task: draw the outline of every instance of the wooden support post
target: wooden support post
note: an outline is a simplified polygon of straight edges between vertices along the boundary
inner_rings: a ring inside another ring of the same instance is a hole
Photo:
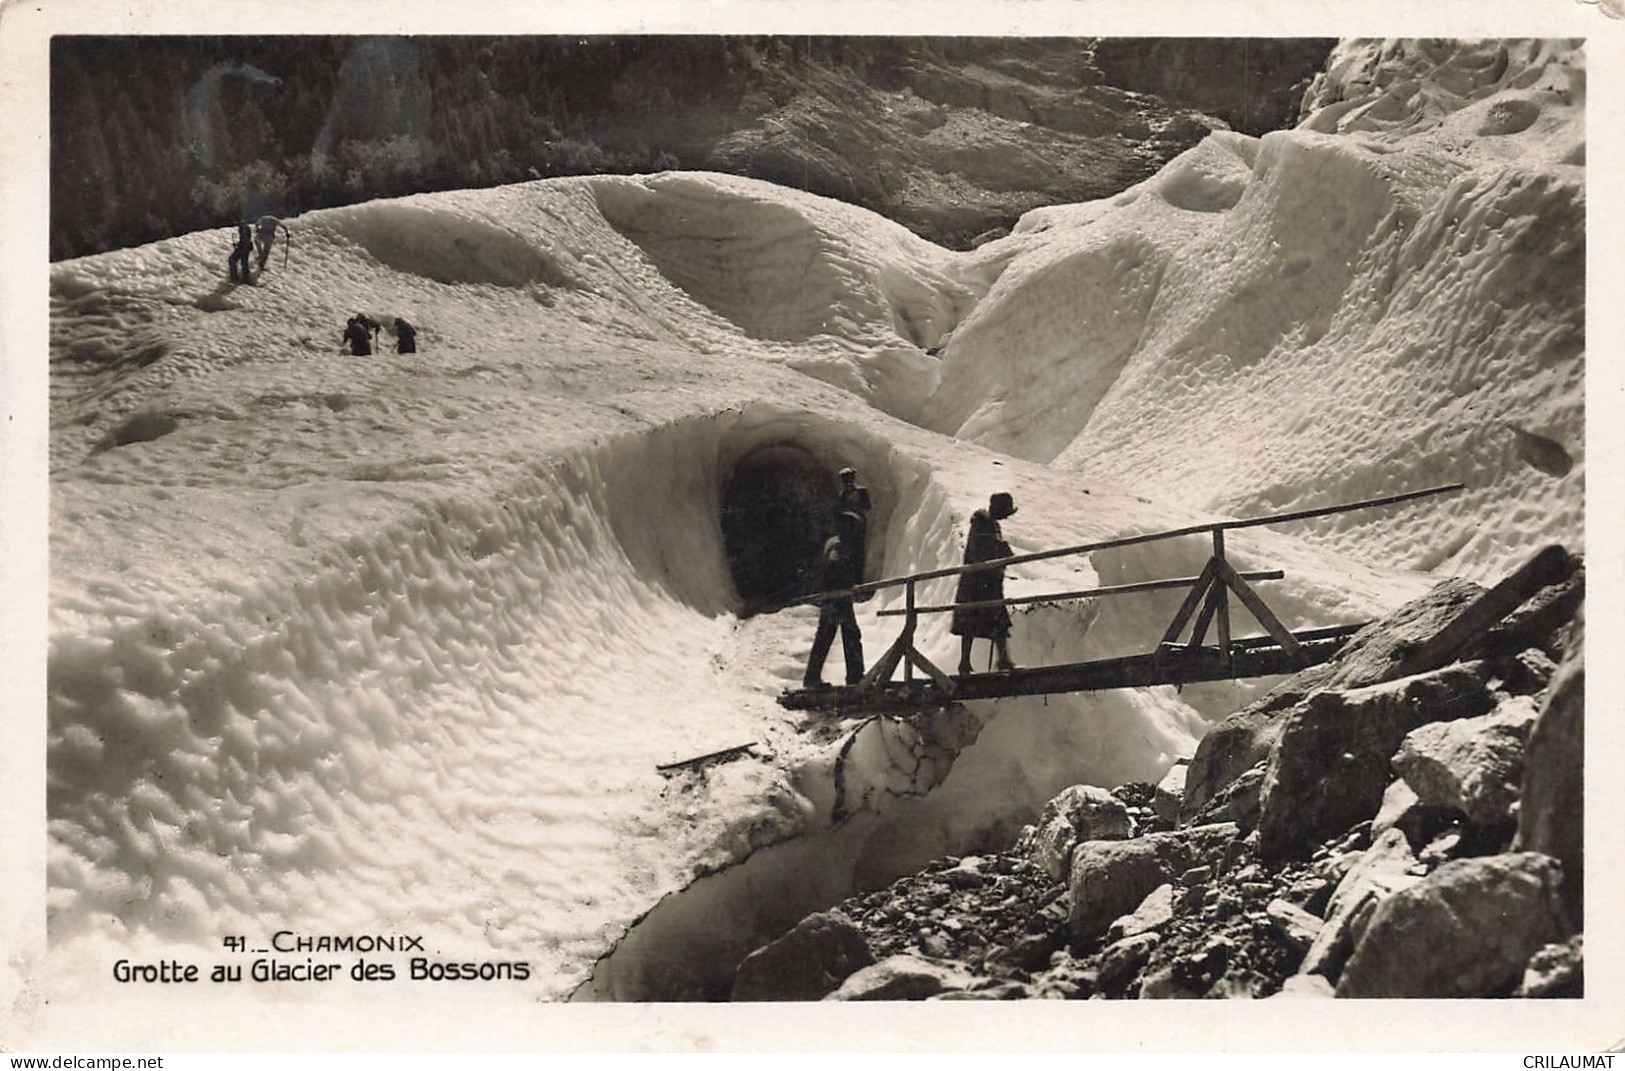
[[[1201,647],[1218,607],[1218,601],[1224,588],[1221,584],[1215,583],[1209,586],[1201,612],[1196,619],[1188,646],[1192,648]]]
[[[1175,616],[1174,620],[1162,638],[1162,643],[1175,643],[1206,593],[1207,588],[1214,582],[1217,576],[1217,563],[1211,558],[1195,582]]]
[[[906,584],[905,599],[905,622],[899,636],[857,685],[859,692],[869,692],[886,685],[900,663],[904,666],[905,684],[912,682],[915,667],[923,671],[945,695],[953,694],[955,687],[950,677],[927,659],[914,647],[913,642],[918,619],[916,601],[915,582],[911,580]]]
[[[942,670],[927,659],[916,649],[911,646],[906,653],[906,658],[909,663],[917,666],[928,676],[944,695],[951,695],[956,691],[956,687],[952,679]]]
[[[1217,562],[1220,582],[1231,589],[1271,637],[1290,655],[1295,659],[1301,654],[1301,644],[1270,610],[1245,581],[1227,563]]]
[[[906,613],[904,630],[909,636],[909,648],[906,654],[913,655],[912,634],[917,621],[916,606],[916,585],[914,581],[909,581],[905,586],[905,605]],[[906,656],[903,661],[904,671],[904,683],[911,683],[913,679],[914,658]]]
[[[1214,583],[1214,594],[1220,655],[1226,665],[1230,664],[1231,654],[1230,646],[1231,638],[1230,624],[1227,600],[1227,585],[1223,583]],[[1227,570],[1234,575],[1225,559],[1225,541],[1223,529],[1215,529],[1213,533],[1214,558],[1218,561],[1222,577]]]

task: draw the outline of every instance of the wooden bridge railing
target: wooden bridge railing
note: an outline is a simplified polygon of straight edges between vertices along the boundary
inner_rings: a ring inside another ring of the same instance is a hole
[[[1219,651],[1227,666],[1233,649],[1228,600],[1232,593],[1280,647],[1296,660],[1301,650],[1298,638],[1283,625],[1248,583],[1283,578],[1282,570],[1239,573],[1225,559],[1225,532],[1401,503],[1462,490],[1466,485],[1455,483],[1368,500],[1252,518],[1218,521],[1158,532],[1139,534],[968,564],[941,568],[867,582],[845,590],[821,593],[796,601],[814,604],[902,585],[905,589],[904,607],[879,611],[879,616],[903,616],[905,621],[900,635],[856,686],[865,691],[889,680],[901,662],[907,680],[912,680],[912,669],[919,668],[947,694],[954,692],[953,681],[914,647],[913,640],[920,614],[950,612],[956,605],[918,606],[915,587],[922,581],[1078,554],[1204,534],[1211,537],[1213,552],[1198,577],[1140,582],[1078,591],[957,604],[957,608],[1004,606],[1188,587],[1189,591],[1160,643],[1173,645],[1195,616],[1189,647],[1201,647],[1209,628],[1216,626]]]

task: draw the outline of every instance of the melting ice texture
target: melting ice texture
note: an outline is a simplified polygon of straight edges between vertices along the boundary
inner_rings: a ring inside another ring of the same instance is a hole
[[[416,933],[448,959],[527,959],[533,976],[504,995],[560,997],[662,896],[769,844],[830,828],[832,726],[806,725],[773,703],[800,676],[816,613],[806,607],[741,619],[717,518],[733,467],[758,447],[793,443],[830,470],[855,465],[874,494],[870,576],[953,564],[968,514],[999,489],[1023,506],[1005,532],[1020,552],[1465,478],[1467,495],[1288,535],[1255,530],[1229,547],[1242,566],[1286,568],[1267,596],[1290,625],[1328,624],[1377,614],[1428,586],[1419,569],[1497,577],[1540,541],[1580,543],[1582,443],[1583,85],[1577,50],[1537,45],[1346,46],[1303,128],[1258,139],[1219,133],[1119,198],[1033,212],[1004,240],[952,254],[860,209],[758,182],[705,174],[566,179],[329,209],[293,219],[294,246],[252,287],[220,284],[231,236],[209,232],[55,265],[52,278],[48,913],[56,981],[93,987],[114,951],[217,947],[222,933]],[[1010,829],[1065,784],[1154,778],[1255,686],[1226,684],[977,704],[977,741],[924,801],[890,789],[883,756],[853,775],[881,787],[864,805],[889,811],[853,865],[865,881]],[[1029,664],[1131,652],[1156,641],[1176,596],[1052,606],[1017,615],[1013,648]],[[1194,574],[1207,548],[1185,540],[1013,570],[1010,595]],[[416,325],[420,354],[341,354],[339,330],[354,312]],[[752,740],[755,754],[698,776],[661,777],[657,765]],[[860,607],[870,657],[895,634],[894,592]],[[921,647],[947,665],[957,647],[940,616],[924,625]],[[947,580],[921,595],[948,602]]]

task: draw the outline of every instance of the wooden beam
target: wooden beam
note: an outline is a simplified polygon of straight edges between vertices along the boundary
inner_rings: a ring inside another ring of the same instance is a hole
[[[932,681],[917,680],[911,684],[887,683],[869,691],[858,687],[787,691],[778,701],[789,709],[824,709],[848,713],[917,710],[956,701],[1140,687],[1287,674],[1298,669],[1330,660],[1348,642],[1347,634],[1302,642],[1297,656],[1278,646],[1235,648],[1228,663],[1215,648],[1189,648],[1179,644],[1147,654],[1049,667],[1025,668],[1003,673],[975,674],[953,678],[954,693],[945,693]]]
[[[799,599],[792,603],[817,602],[834,597],[847,597],[904,583],[1010,566],[1104,549],[1112,549],[1156,541],[1211,533],[1217,530],[1232,530],[1306,519],[1362,509],[1396,504],[1431,496],[1464,490],[1466,484],[1454,483],[1368,500],[1258,517],[1218,521],[1169,530],[1133,535],[964,565],[946,567],[867,582],[846,591],[824,593]]]
[[[1216,581],[1218,564],[1215,560],[1210,558],[1176,613],[1172,623],[1164,634],[1162,642],[1175,642],[1206,593],[1206,589]]]
[[[714,761],[741,755],[755,746],[757,742],[753,741],[745,744],[738,745],[680,761],[656,766],[657,772],[666,773],[683,768],[698,766],[710,761]]]
[[[1218,601],[1224,590],[1222,584],[1215,583],[1210,585],[1200,613],[1197,617],[1192,629],[1191,637],[1188,647],[1202,647],[1206,634],[1219,607]]]
[[[1268,608],[1261,599],[1227,563],[1218,562],[1219,582],[1230,588],[1253,615],[1258,622],[1277,642],[1283,650],[1295,657],[1300,653],[1300,644],[1293,635]]]
[[[1231,655],[1231,636],[1228,604],[1227,585],[1222,583],[1215,583],[1213,597],[1216,611],[1219,645],[1219,650],[1227,663]],[[1223,529],[1215,529],[1213,533],[1213,556],[1233,575],[1237,575],[1225,560],[1225,538]]]
[[[935,605],[915,608],[914,612],[919,614],[948,612],[957,609],[983,608],[1057,602],[1111,595],[1183,588],[1197,583],[1201,577],[1185,577],[1047,594],[1015,597],[998,600],[982,600],[966,603]],[[1284,579],[1284,570],[1255,571],[1239,574],[1250,581],[1268,581]],[[905,608],[892,608],[877,611],[876,617],[905,616],[909,611]]]
[[[947,674],[926,658],[916,649],[910,646],[906,653],[907,660],[921,670],[937,687],[944,696],[953,696],[957,690],[955,683]]]

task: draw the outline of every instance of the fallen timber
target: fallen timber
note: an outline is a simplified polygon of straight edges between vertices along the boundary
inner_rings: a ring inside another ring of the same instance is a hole
[[[914,709],[965,700],[1150,686],[1286,674],[1332,659],[1363,623],[1292,632],[1279,620],[1249,583],[1283,578],[1279,570],[1238,573],[1226,558],[1225,532],[1383,506],[1463,490],[1459,483],[1363,501],[1253,518],[1235,519],[1129,536],[883,579],[807,598],[804,603],[849,598],[888,587],[904,586],[904,607],[879,611],[878,616],[903,616],[902,633],[857,684],[788,690],[778,700],[785,708],[850,713]],[[949,676],[916,649],[913,642],[920,614],[954,611],[957,606],[919,606],[915,586],[925,580],[1192,535],[1208,535],[1213,551],[1199,576],[964,604],[959,607],[1048,603],[1185,587],[1190,589],[1157,647],[1145,654],[1055,666],[1022,668],[994,673]],[[1230,602],[1232,595],[1266,631],[1264,636],[1236,638],[1231,633]],[[1217,646],[1204,644],[1210,628],[1216,633]],[[900,683],[891,679],[901,665],[904,677]],[[1189,626],[1189,641],[1179,641]]]

